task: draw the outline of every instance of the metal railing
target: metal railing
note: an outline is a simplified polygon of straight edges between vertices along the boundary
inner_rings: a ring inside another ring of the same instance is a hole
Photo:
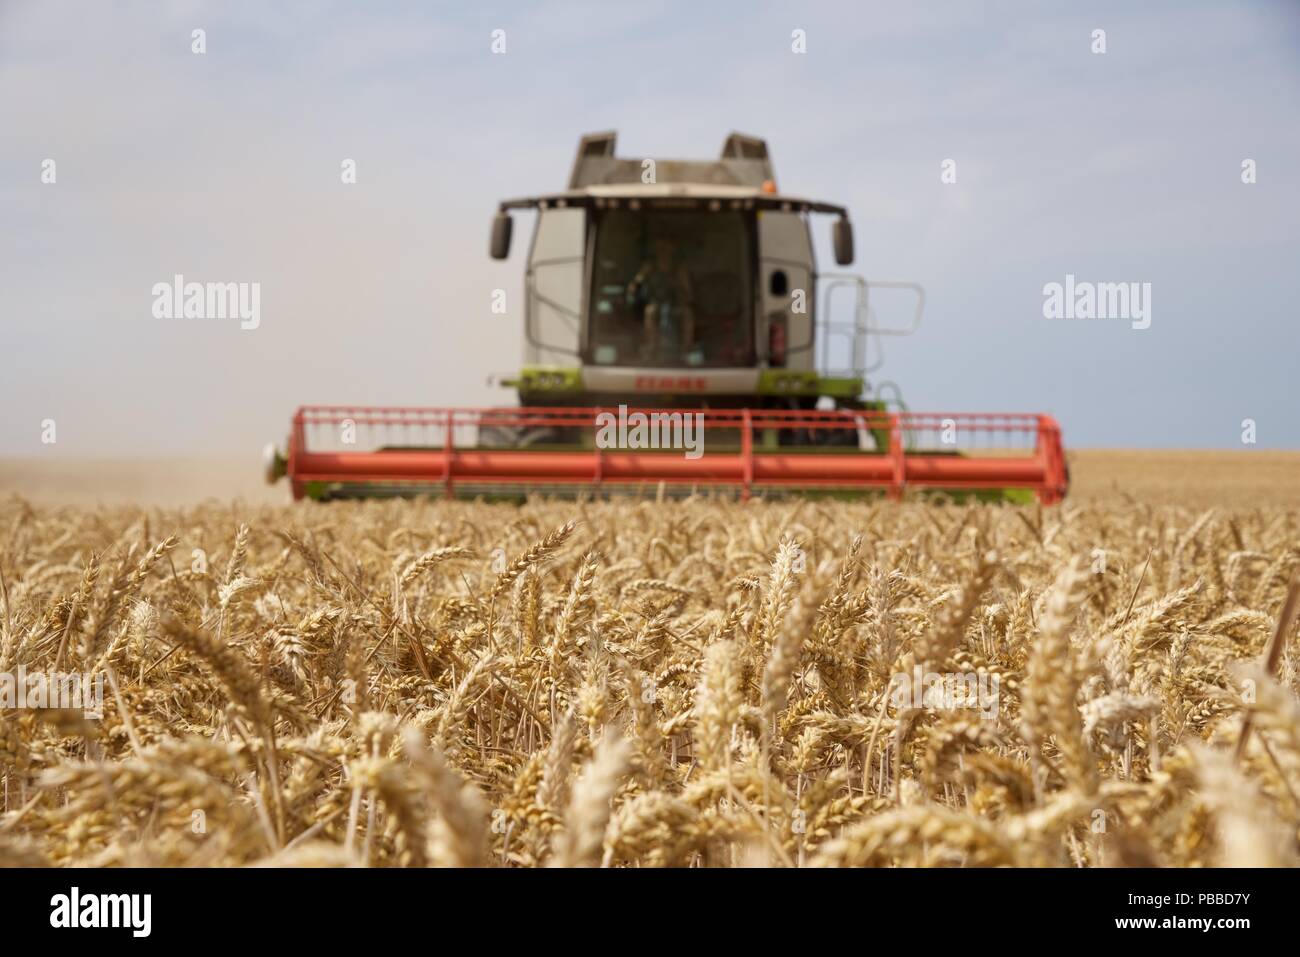
[[[882,337],[911,335],[919,326],[925,306],[925,289],[917,283],[896,281],[870,280],[854,273],[823,273],[818,275],[819,289],[818,318],[815,337],[817,344],[816,364],[819,372],[829,376],[862,376],[878,369],[883,363]],[[887,327],[876,324],[871,299],[872,289],[892,289],[912,291],[916,296],[916,303],[909,325],[902,327]],[[835,318],[836,294],[851,289],[854,297],[849,319]],[[838,365],[836,355],[848,354],[849,365]],[[875,354],[870,353],[873,340],[875,344]]]

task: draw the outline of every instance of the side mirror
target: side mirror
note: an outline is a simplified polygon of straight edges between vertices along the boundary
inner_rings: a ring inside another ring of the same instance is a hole
[[[490,254],[493,259],[502,260],[508,258],[512,235],[512,227],[513,223],[511,218],[506,212],[499,212],[493,217],[490,245]]]
[[[843,266],[851,265],[854,260],[854,243],[852,226],[847,217],[842,217],[833,224],[833,243],[835,259],[837,264]]]
[[[788,279],[786,274],[783,270],[777,269],[771,273],[769,283],[770,295],[778,297],[784,297],[788,292]]]

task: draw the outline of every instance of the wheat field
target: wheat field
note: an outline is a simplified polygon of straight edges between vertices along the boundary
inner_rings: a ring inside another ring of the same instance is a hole
[[[208,504],[165,509],[35,505],[15,496],[0,504],[0,672],[105,674],[102,714],[17,706],[0,710],[0,863],[33,865],[336,866],[1180,866],[1296,863],[1300,803],[1300,675],[1291,635],[1274,636],[1300,556],[1300,511],[1289,507],[1069,500],[1059,508],[876,502],[532,502],[523,506],[431,501],[282,506]]]

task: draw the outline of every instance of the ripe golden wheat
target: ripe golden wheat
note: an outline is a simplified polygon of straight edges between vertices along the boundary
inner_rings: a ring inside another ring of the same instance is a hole
[[[396,502],[253,509],[212,504],[184,510],[36,507],[16,498],[0,505],[0,671],[105,673],[103,718],[42,708],[0,710],[0,863],[66,865],[519,866],[1168,865],[1296,863],[1300,820],[1300,666],[1290,640],[1273,670],[1262,664],[1300,562],[1300,512],[1229,507],[1197,514],[1175,504],[1071,504],[1056,509],[877,502],[474,503]],[[899,679],[922,674],[973,676],[997,689],[996,709],[898,697]]]

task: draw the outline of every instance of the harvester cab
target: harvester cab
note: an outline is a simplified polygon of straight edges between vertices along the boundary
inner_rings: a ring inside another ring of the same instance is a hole
[[[524,406],[654,406],[807,410],[817,408],[885,409],[884,403],[866,398],[871,346],[884,334],[908,334],[920,320],[924,292],[915,284],[887,283],[878,288],[900,288],[916,296],[910,325],[901,329],[875,328],[869,298],[872,287],[858,275],[817,273],[809,222],[812,214],[834,215],[833,246],[837,265],[850,266],[854,257],[853,228],[844,206],[779,194],[771,158],[763,139],[732,133],[717,160],[673,160],[617,157],[613,131],[582,137],[566,192],[502,201],[492,224],[490,252],[498,260],[509,256],[514,210],[537,210],[525,274],[525,365],[514,384]]]
[[[524,365],[519,376],[504,381],[518,392],[517,406],[482,409],[303,406],[295,412],[285,453],[268,446],[263,469],[269,481],[288,476],[295,499],[422,493],[437,489],[447,496],[547,493],[680,492],[719,488],[750,494],[902,494],[911,487],[960,495],[1034,495],[1047,504],[1062,498],[1068,481],[1059,428],[1051,416],[1032,414],[914,413],[866,380],[880,363],[880,338],[914,332],[924,308],[924,291],[913,283],[869,281],[844,272],[818,273],[810,227],[812,216],[832,215],[832,246],[838,267],[854,262],[853,228],[844,206],[781,194],[765,141],[733,132],[715,161],[618,158],[612,131],[582,137],[566,191],[501,202],[491,225],[490,255],[509,258],[515,210],[536,211],[524,276]],[[895,329],[877,326],[872,298],[883,293],[911,298],[910,320]]]

